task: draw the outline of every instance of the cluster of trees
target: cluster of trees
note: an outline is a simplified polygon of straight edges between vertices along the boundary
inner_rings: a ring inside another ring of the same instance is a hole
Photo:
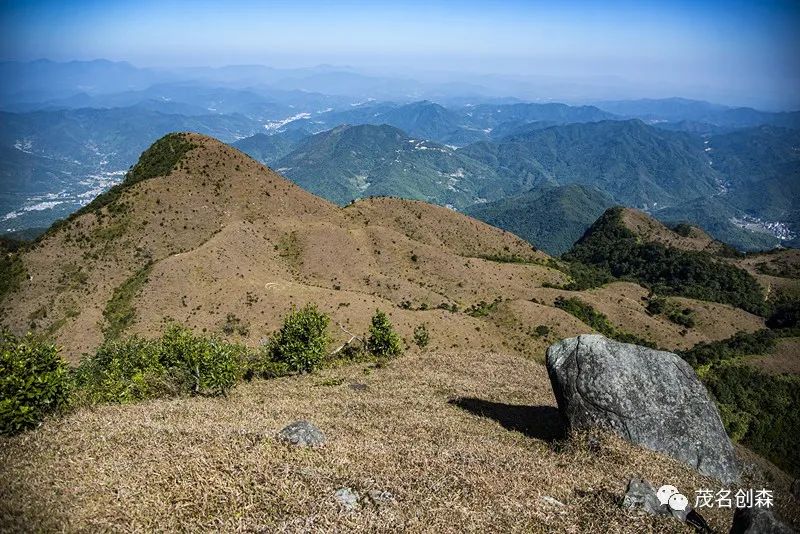
[[[656,293],[666,295],[675,295],[730,304],[759,315],[766,315],[768,311],[763,292],[754,277],[743,270],[722,261],[709,253],[700,251],[685,251],[654,242],[645,242],[625,226],[621,220],[622,207],[607,211],[564,257],[566,260],[593,267],[613,277],[633,280],[648,287]],[[602,276],[595,275],[594,279],[602,282]]]
[[[329,353],[330,338],[327,331],[331,319],[312,304],[288,314],[281,328],[264,346],[254,349],[216,337],[200,336],[179,325],[171,325],[158,339],[146,339],[135,336],[105,343],[75,369],[68,368],[55,345],[29,335],[21,339],[4,331],[0,336],[0,434],[12,434],[37,425],[47,415],[61,412],[73,407],[103,403],[126,403],[151,398],[184,395],[224,395],[241,380],[255,377],[270,378],[291,374],[312,372],[337,359],[348,358],[388,359],[402,354],[402,342],[385,313],[377,310],[362,346]],[[415,334],[415,340],[420,347],[428,342],[428,331],[423,325]]]

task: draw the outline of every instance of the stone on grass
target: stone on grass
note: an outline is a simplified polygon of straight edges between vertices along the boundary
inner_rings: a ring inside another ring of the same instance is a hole
[[[652,485],[646,481],[638,478],[633,478],[629,481],[622,504],[624,508],[635,510],[641,509],[652,515],[671,515],[669,507],[661,504],[656,492]]]
[[[690,366],[675,354],[611,340],[599,335],[583,335],[563,340],[549,347],[547,354],[547,368],[560,411],[572,429],[607,428],[631,442],[670,456],[690,465],[702,474],[712,476],[727,484],[738,481],[739,475],[732,444],[726,433],[717,408]]]
[[[334,495],[335,500],[341,505],[344,510],[351,511],[357,509],[359,506],[359,495],[350,488],[344,487],[337,490]]]
[[[281,440],[294,446],[307,447],[317,447],[325,444],[325,435],[314,425],[308,421],[300,420],[292,423],[280,431],[278,435]]]

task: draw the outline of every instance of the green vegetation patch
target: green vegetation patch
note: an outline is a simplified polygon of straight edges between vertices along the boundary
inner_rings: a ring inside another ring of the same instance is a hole
[[[648,287],[656,293],[667,295],[674,295],[729,304],[760,315],[765,315],[768,309],[762,289],[754,278],[745,271],[719,260],[707,252],[685,251],[665,246],[659,243],[645,242],[624,226],[621,219],[622,208],[612,208],[603,215],[564,258],[600,269],[615,277],[630,279]]]
[[[654,343],[630,333],[625,332],[616,328],[603,313],[597,311],[591,305],[576,298],[570,298],[558,297],[554,303],[556,307],[563,310],[572,315],[603,335],[621,342],[635,344],[655,348]]]
[[[380,310],[376,310],[376,314],[372,318],[367,341],[367,350],[374,356],[381,358],[391,358],[400,355],[402,352],[401,342],[386,314]]]
[[[285,366],[295,372],[310,372],[320,367],[326,355],[329,342],[327,330],[330,320],[328,316],[320,312],[315,305],[309,305],[299,310],[294,311],[287,316],[282,327],[271,340],[268,346],[268,363],[274,362]]]
[[[38,340],[29,335],[24,338],[18,338],[6,332],[0,332],[0,434],[14,434],[23,430],[34,427],[47,415],[59,412],[68,405],[70,386],[70,379],[66,364],[61,358],[55,345]]]
[[[133,305],[133,300],[145,284],[153,266],[149,263],[130,277],[115,289],[103,312],[105,323],[103,331],[106,340],[116,340],[127,328],[133,324],[135,317],[135,309]]]
[[[774,376],[751,366],[742,358],[752,355],[768,354],[780,336],[792,332],[764,329],[752,333],[740,332],[725,340],[698,344],[691,349],[679,353],[696,371],[717,402],[726,430],[733,440],[742,443],[795,476],[800,475],[800,450],[797,446],[797,437],[800,433],[800,412],[797,408],[800,397],[800,377],[791,375]]]

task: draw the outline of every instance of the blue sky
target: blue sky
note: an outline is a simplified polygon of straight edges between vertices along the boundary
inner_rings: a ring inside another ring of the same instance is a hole
[[[383,72],[445,70],[512,75],[623,79],[643,86],[665,84],[677,91],[701,87],[723,93],[727,90],[762,92],[789,97],[800,87],[800,35],[800,2],[677,1],[659,2],[415,1],[329,2],[300,0],[271,2],[237,1],[217,2],[113,1],[58,1],[1,2],[2,24],[1,59],[48,59],[60,60],[104,58],[129,61],[139,66],[216,65],[254,63],[281,66],[308,66],[323,63],[346,65]]]

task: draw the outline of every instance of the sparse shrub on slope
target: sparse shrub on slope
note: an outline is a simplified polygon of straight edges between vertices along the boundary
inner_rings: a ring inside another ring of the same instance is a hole
[[[0,246],[0,302],[1,304],[6,295],[17,289],[26,276],[26,271],[23,262],[18,253],[5,251],[4,247]]]
[[[430,335],[428,331],[427,326],[424,322],[415,328],[414,333],[414,341],[416,345],[420,348],[425,348],[429,344],[430,340]]]
[[[327,328],[330,321],[329,317],[319,311],[315,305],[310,304],[305,307],[288,315],[284,321],[283,325],[270,342],[267,353],[270,361],[286,364],[292,372],[310,372],[320,367],[326,355],[329,342]]]
[[[61,358],[55,345],[36,340],[30,336],[19,338],[5,332],[0,332],[0,434],[13,434],[35,426],[47,415],[61,410],[67,406],[71,384],[70,377],[65,363]]]
[[[394,330],[386,314],[380,310],[376,310],[376,314],[373,316],[367,341],[367,350],[373,355],[377,357],[389,358],[397,356],[402,353],[401,342],[399,337]]]

